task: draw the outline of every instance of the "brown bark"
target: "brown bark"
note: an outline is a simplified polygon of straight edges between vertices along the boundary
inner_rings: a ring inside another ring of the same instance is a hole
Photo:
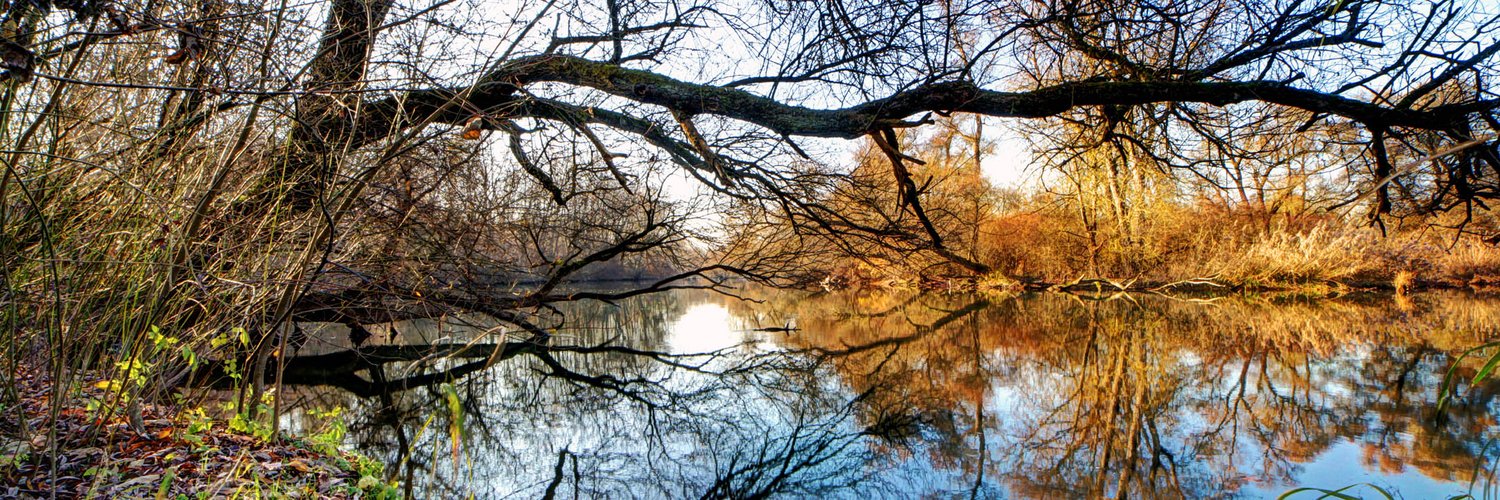
[[[394,0],[335,0],[331,4],[318,51],[307,68],[303,95],[296,100],[295,123],[285,152],[276,159],[277,166],[257,190],[252,203],[258,207],[285,198],[294,209],[307,209],[337,167],[341,153],[359,147],[353,143],[356,120],[362,103],[356,91],[363,87],[370,51],[377,33],[392,5]]]

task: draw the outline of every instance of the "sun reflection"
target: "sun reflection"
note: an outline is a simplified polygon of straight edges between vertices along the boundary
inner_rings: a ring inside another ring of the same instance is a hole
[[[371,366],[349,361],[289,364],[286,381],[303,392],[285,396],[289,406],[349,408],[351,441],[362,450],[417,471],[418,492],[468,484],[465,476],[407,458],[454,449],[448,432],[421,433],[447,404],[438,391],[409,389],[424,380],[450,383],[471,402],[464,446],[492,490],[534,497],[557,477],[558,456],[570,457],[559,484],[598,496],[641,496],[640,488],[661,486],[654,496],[675,497],[728,484],[749,492],[765,477],[798,482],[802,497],[1273,497],[1299,486],[1336,487],[1369,482],[1408,497],[1451,497],[1495,481],[1495,439],[1500,433],[1500,378],[1465,387],[1460,403],[1443,410],[1444,425],[1436,425],[1436,388],[1461,348],[1500,337],[1500,304],[1491,297],[1442,293],[1412,296],[1418,312],[1392,312],[1384,301],[1354,297],[1316,301],[1278,301],[1246,296],[1204,305],[1155,295],[1088,301],[1058,293],[1016,296],[780,293],[758,303],[687,291],[576,307],[556,349],[517,352],[481,372],[449,377],[460,366],[484,366],[489,352],[432,366],[442,377],[414,373],[410,361]],[[660,356],[659,352],[700,353],[725,349],[736,352],[711,358]],[[282,414],[286,429],[313,417],[291,408]],[[1461,364],[1456,377],[1469,381],[1482,363]],[[400,346],[382,345],[384,359],[399,359]],[[367,396],[331,392],[306,396],[336,385]],[[361,373],[334,373],[336,364]]]
[[[734,347],[745,341],[745,333],[734,328],[735,323],[729,310],[720,304],[705,303],[692,306],[670,325],[668,342],[674,352],[685,353],[694,353],[709,352]]]

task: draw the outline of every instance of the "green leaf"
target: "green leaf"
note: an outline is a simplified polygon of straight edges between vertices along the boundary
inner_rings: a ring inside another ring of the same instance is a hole
[[[459,465],[461,454],[461,448],[463,444],[463,421],[464,415],[461,402],[452,383],[444,383],[440,385],[439,390],[445,397],[450,414],[449,430],[452,455],[456,471]]]
[[[193,350],[188,345],[184,344],[180,348],[182,356],[187,362],[189,366],[189,369],[197,369],[198,360]]]
[[[1371,483],[1359,483],[1334,490],[1330,490],[1312,487],[1303,487],[1290,490],[1277,497],[1277,500],[1283,500],[1291,497],[1299,493],[1308,492],[1323,493],[1318,498],[1335,498],[1343,500],[1362,500],[1363,497],[1354,496],[1345,492],[1360,486],[1365,486],[1377,491],[1385,500],[1394,500],[1393,496],[1385,490]]]
[[[1500,346],[1500,341],[1484,344],[1467,350],[1461,353],[1458,357],[1454,359],[1446,373],[1440,386],[1439,397],[1437,408],[1440,413],[1444,410],[1453,394],[1453,390],[1452,383],[1458,368],[1462,361],[1475,353],[1485,349]],[[1500,358],[1500,353],[1497,353],[1488,361],[1487,366],[1495,363],[1497,358]],[[1488,368],[1493,371],[1493,366]],[[1475,381],[1480,380],[1476,377]]]
[[[1471,381],[1471,385],[1477,384],[1488,376],[1492,372],[1494,371],[1497,365],[1500,365],[1500,352],[1495,353],[1497,354],[1492,355],[1483,367],[1476,374]]]
[[[171,486],[175,479],[176,468],[168,468],[164,474],[155,496],[156,500],[164,500],[169,491]]]

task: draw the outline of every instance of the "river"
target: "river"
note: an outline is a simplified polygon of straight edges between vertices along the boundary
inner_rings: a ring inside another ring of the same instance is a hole
[[[1460,385],[1455,404],[1438,413],[1439,385],[1457,353],[1500,336],[1500,299],[1457,292],[1432,292],[1405,297],[1357,294],[1334,298],[1238,296],[1211,299],[1147,295],[834,293],[746,290],[754,302],[694,289],[569,307],[546,347],[521,348],[504,326],[475,316],[377,326],[360,363],[330,364],[327,356],[351,347],[337,326],[326,327],[296,354],[320,370],[289,374],[282,390],[282,427],[305,434],[325,432],[332,408],[347,428],[345,447],[379,459],[420,497],[534,498],[552,494],[562,498],[753,497],[891,498],[1274,497],[1297,487],[1344,488],[1351,494],[1381,497],[1369,484],[1406,499],[1493,495],[1500,447],[1496,408],[1500,379]],[[410,345],[444,344],[451,356],[431,355]],[[1459,375],[1470,378],[1482,363],[1477,359],[1460,364]]]

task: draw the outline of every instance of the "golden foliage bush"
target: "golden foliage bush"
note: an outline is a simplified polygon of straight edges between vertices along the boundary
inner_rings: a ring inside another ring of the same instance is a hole
[[[1004,277],[1009,282],[1068,282],[1085,276],[1154,283],[1168,283],[1205,278],[1226,284],[1273,288],[1335,283],[1356,286],[1392,286],[1397,276],[1404,276],[1408,286],[1492,286],[1500,281],[1500,248],[1479,238],[1436,227],[1439,221],[1412,221],[1383,233],[1360,218],[1326,213],[1311,213],[1293,216],[1227,208],[1210,204],[1161,204],[1152,208],[1142,233],[1128,237],[1109,224],[1086,224],[1071,207],[1046,194],[1037,194],[1001,212],[988,214],[981,222],[975,254],[995,271],[987,277]],[[846,284],[883,285],[912,282],[892,273],[913,272],[895,265],[841,264],[833,274]]]

